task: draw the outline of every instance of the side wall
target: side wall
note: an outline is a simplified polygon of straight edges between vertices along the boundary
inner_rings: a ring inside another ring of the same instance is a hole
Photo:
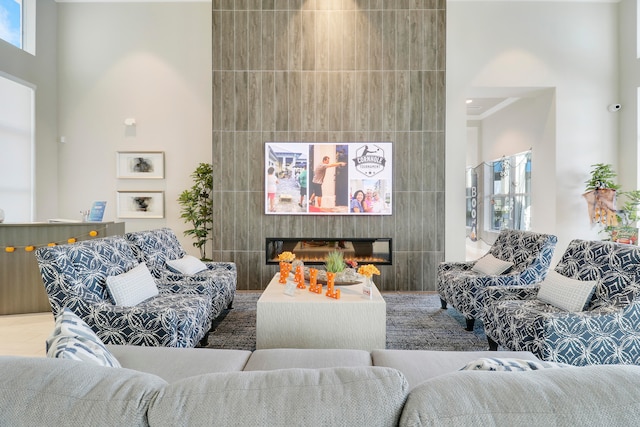
[[[89,209],[93,200],[107,200],[105,220],[116,219],[116,191],[165,191],[165,219],[126,219],[126,231],[132,231],[168,226],[174,230],[186,248],[198,256],[191,239],[181,236],[187,227],[180,217],[180,208],[176,201],[180,193],[192,185],[190,175],[200,162],[211,162],[211,3],[58,3],[59,53],[59,129],[66,142],[57,144],[59,159],[60,217],[79,218],[79,210]],[[165,155],[165,179],[116,179],[116,151],[163,151]],[[135,118],[137,125],[128,128],[124,123],[125,118]]]
[[[448,3],[447,90],[447,165],[446,184],[447,198],[446,259],[451,260],[464,260],[464,157],[456,155],[465,149],[466,139],[465,99],[470,91],[477,88],[543,88],[555,91],[555,107],[548,110],[555,113],[555,117],[541,118],[555,123],[555,135],[546,135],[539,141],[548,145],[534,152],[532,174],[545,174],[545,185],[535,185],[534,192],[545,191],[546,201],[534,209],[548,209],[544,222],[532,219],[536,231],[556,234],[559,240],[556,253],[562,253],[572,238],[599,239],[596,229],[589,225],[585,201],[581,196],[591,165],[599,162],[617,164],[619,115],[607,111],[607,106],[618,98],[618,3],[528,2],[489,2],[453,1]],[[509,131],[509,123],[504,123],[505,131]]]
[[[330,2],[326,1],[262,2],[257,9],[245,8],[245,2],[213,2],[213,108],[215,191],[215,259],[232,260],[238,264],[240,289],[261,289],[275,272],[275,266],[265,266],[264,237],[392,237],[394,251],[393,266],[383,267],[376,283],[382,290],[434,290],[436,268],[444,253],[444,112],[445,0],[432,0],[421,2]],[[390,141],[394,143],[393,216],[352,217],[266,216],[264,212],[264,145],[265,141]]]

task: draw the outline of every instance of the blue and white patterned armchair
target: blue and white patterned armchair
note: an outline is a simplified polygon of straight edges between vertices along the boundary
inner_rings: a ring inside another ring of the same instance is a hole
[[[195,347],[198,342],[205,341],[211,326],[211,298],[205,289],[204,294],[173,292],[173,283],[164,283],[155,279],[159,294],[132,307],[115,305],[108,292],[106,278],[127,272],[139,264],[128,242],[120,235],[65,245],[39,248],[35,254],[54,316],[58,315],[66,307],[88,324],[105,344],[180,347]]]
[[[572,240],[554,270],[566,277],[578,280],[597,280],[597,285],[593,297],[585,310],[580,312],[568,312],[540,301],[536,298],[539,286],[529,287],[486,288],[484,324],[490,347],[493,351],[499,345],[511,350],[530,351],[542,360],[562,362],[575,365],[608,364],[640,364],[640,248],[636,246],[600,241]]]
[[[171,270],[167,265],[167,261],[180,259],[187,254],[179,242],[174,232],[168,228],[126,233],[124,237],[128,240],[138,261],[146,264],[153,276],[161,280],[174,282],[176,288],[181,287],[183,292],[185,287],[196,286],[196,287],[205,286],[209,288],[212,295],[213,313],[213,318],[218,317],[226,309],[231,307],[235,296],[237,281],[237,269],[235,263],[229,262],[205,262],[207,270],[191,275],[181,274]]]
[[[548,272],[557,240],[557,236],[526,231],[508,230],[502,230],[488,253],[501,260],[511,262],[515,265],[501,275],[487,275],[471,270],[477,261],[463,262],[443,262],[438,266],[437,277],[437,288],[441,301],[443,310],[449,304],[466,318],[466,329],[472,332],[475,319],[480,318],[484,309],[484,289],[489,286],[530,285],[542,281]]]

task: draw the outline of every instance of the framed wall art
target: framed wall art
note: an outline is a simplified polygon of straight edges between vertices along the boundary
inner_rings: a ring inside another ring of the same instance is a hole
[[[294,142],[266,142],[265,147],[265,214],[335,215],[392,215],[392,142],[345,142],[341,143],[317,142],[310,143]]]
[[[118,218],[142,218],[146,219],[157,218],[164,218],[164,191],[117,191],[117,214]]]
[[[164,179],[164,152],[137,152],[121,151],[117,153],[116,161],[117,169],[116,174],[117,178],[134,179]]]

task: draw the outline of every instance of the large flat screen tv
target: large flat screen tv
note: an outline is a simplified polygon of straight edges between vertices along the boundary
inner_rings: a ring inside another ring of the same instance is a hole
[[[318,142],[309,143],[297,142],[266,142],[265,147],[265,213],[269,215],[297,214],[302,215],[392,215],[392,142],[346,142],[340,143]]]

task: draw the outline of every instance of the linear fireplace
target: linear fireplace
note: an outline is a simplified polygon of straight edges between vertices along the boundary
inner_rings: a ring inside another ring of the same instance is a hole
[[[348,238],[344,239],[328,238],[266,238],[266,264],[278,264],[278,255],[283,252],[288,251],[295,254],[297,260],[302,260],[305,264],[318,265],[324,264],[326,255],[333,251],[340,251],[344,253],[345,260],[354,260],[360,263],[368,263],[380,265],[392,265],[392,238]]]

